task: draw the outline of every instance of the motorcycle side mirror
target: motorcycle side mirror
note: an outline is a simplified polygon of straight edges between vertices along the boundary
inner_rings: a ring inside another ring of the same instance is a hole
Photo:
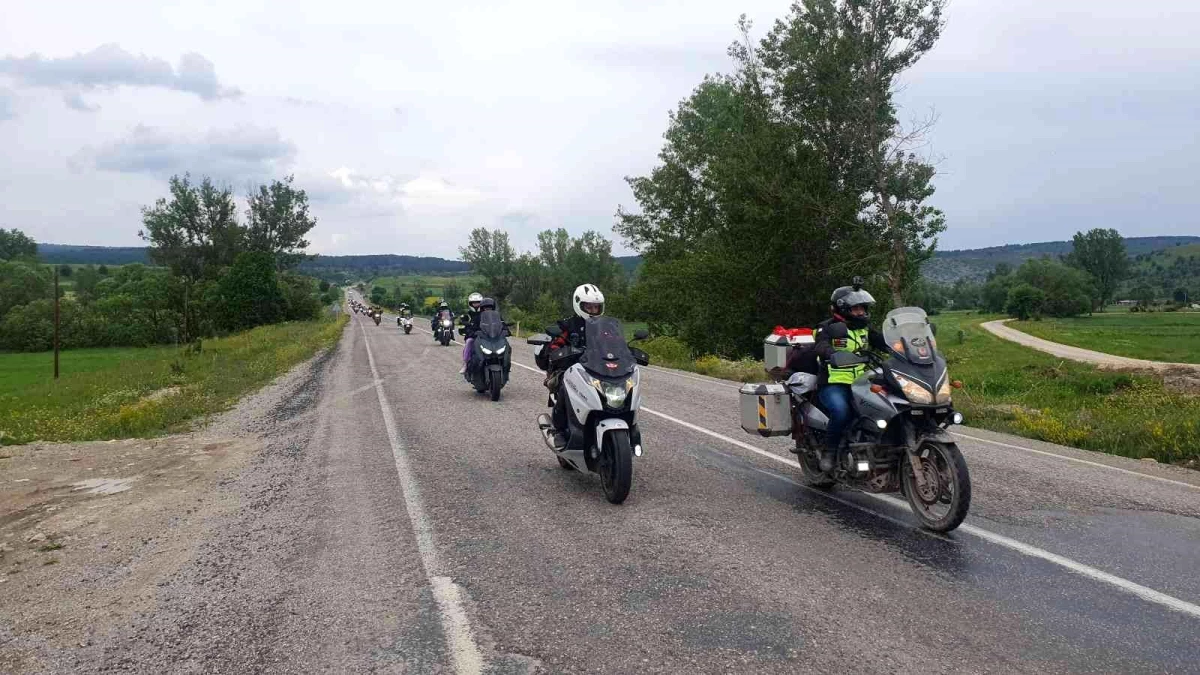
[[[631,348],[630,352],[637,364],[643,366],[648,366],[650,362],[649,355],[641,349]]]
[[[866,359],[858,355],[851,352],[839,351],[833,354],[831,358],[832,365],[840,368],[858,365],[866,363]]]
[[[634,340],[646,340],[649,336],[649,332],[644,329],[640,329],[634,332]]]
[[[549,344],[553,339],[548,335],[542,334],[537,334],[529,337],[527,340],[527,344],[532,345],[543,346]]]
[[[562,334],[562,328],[556,325],[552,325],[547,327],[545,331],[549,336],[554,337],[560,337]]]

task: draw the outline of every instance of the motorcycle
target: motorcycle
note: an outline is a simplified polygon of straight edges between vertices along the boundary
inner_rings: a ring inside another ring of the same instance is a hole
[[[434,339],[439,342],[443,346],[448,346],[453,338],[453,320],[448,316],[444,314],[439,316],[435,324],[434,331]]]
[[[539,414],[538,425],[544,440],[564,469],[599,473],[606,500],[617,505],[626,499],[632,483],[632,458],[642,455],[643,447],[637,419],[641,398],[639,366],[649,365],[649,355],[625,342],[620,322],[610,317],[594,317],[587,320],[585,332],[585,346],[567,345],[544,353],[543,349],[563,333],[558,326],[550,326],[545,333],[530,337],[526,342],[538,348],[537,362],[547,364],[552,375],[546,380],[549,392],[548,405],[556,407],[560,396],[565,397],[566,419],[560,421],[568,439],[564,447],[556,447],[554,419],[548,414]],[[644,331],[637,331],[635,340],[645,339],[649,335]]]
[[[511,354],[507,337],[508,331],[498,312],[491,310],[485,310],[479,316],[479,327],[474,336],[469,363],[463,378],[479,393],[489,393],[491,401],[499,401],[502,387],[508,382],[511,366]]]
[[[951,390],[962,385],[949,380],[945,359],[937,352],[935,332],[922,308],[904,307],[889,311],[883,322],[883,335],[890,348],[885,358],[873,353],[834,352],[831,361],[837,367],[868,365],[868,370],[851,385],[853,416],[844,433],[844,445],[830,473],[819,471],[819,460],[829,419],[817,398],[817,374],[793,373],[787,381],[793,416],[793,437],[806,484],[823,489],[837,484],[873,493],[901,492],[925,528],[943,533],[957,528],[966,517],[971,501],[971,484],[967,464],[947,428],[963,422],[963,415],[953,409]]]
[[[374,321],[377,326],[381,324],[382,319],[382,315],[380,311],[376,311],[371,315]]]

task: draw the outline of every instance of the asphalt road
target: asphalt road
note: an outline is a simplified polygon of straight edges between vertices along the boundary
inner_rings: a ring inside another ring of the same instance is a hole
[[[231,486],[257,498],[243,518],[225,525],[208,546],[207,568],[171,586],[182,608],[153,615],[133,641],[146,645],[107,665],[202,671],[579,672],[633,673],[658,672],[1200,672],[1200,480],[1192,473],[966,429],[961,440],[974,480],[974,506],[965,526],[947,537],[923,531],[902,503],[847,491],[826,494],[801,487],[785,441],[748,436],[739,429],[735,384],[650,367],[644,374],[643,456],[635,460],[632,494],[621,507],[605,502],[597,476],[561,470],[535,428],[547,397],[527,346],[513,339],[517,365],[499,403],[477,394],[458,376],[462,347],[436,345],[422,320],[405,336],[390,315],[379,325],[355,315],[337,350],[314,369],[310,385],[271,419],[272,457]]]

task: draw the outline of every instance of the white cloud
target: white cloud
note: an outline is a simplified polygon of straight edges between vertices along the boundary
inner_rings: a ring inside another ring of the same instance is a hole
[[[228,129],[215,129],[202,134],[178,134],[139,124],[125,137],[84,153],[97,170],[148,174],[159,178],[185,172],[210,176],[216,180],[240,186],[244,181],[276,177],[291,164],[296,150],[294,144],[283,139],[277,130],[245,126]]]

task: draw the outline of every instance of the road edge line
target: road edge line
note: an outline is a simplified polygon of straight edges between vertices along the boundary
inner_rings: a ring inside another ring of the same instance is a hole
[[[407,454],[399,439],[396,423],[386,396],[369,343],[369,337],[361,322],[358,322],[374,380],[374,385],[381,408],[387,437],[390,443],[403,496],[427,579],[441,614],[443,632],[455,671],[463,675],[475,675],[483,672],[483,656],[473,637],[468,617],[462,602],[462,593],[451,577],[438,575],[437,553],[433,540],[433,530],[420,498],[419,488],[409,466]]]

